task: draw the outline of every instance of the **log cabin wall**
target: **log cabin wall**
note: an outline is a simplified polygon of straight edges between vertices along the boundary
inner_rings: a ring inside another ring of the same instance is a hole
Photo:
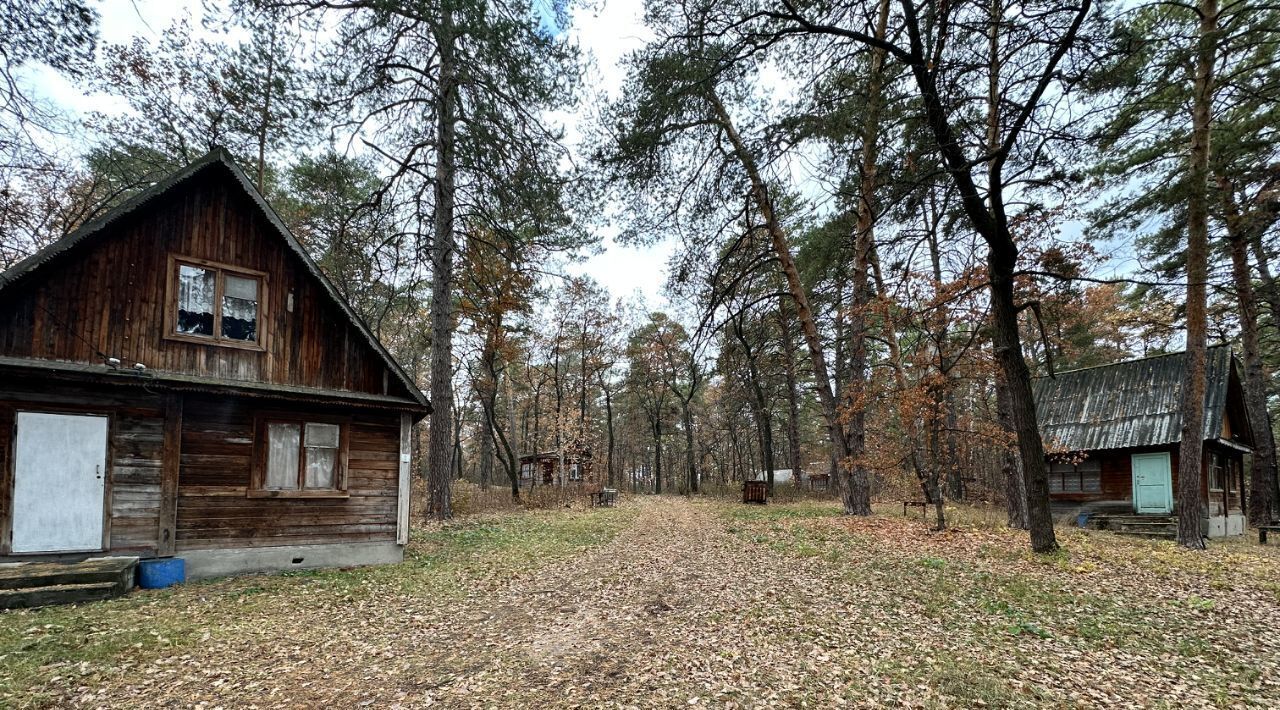
[[[109,421],[106,495],[108,499],[104,549],[116,553],[150,556],[157,553],[162,510],[162,477],[165,411],[163,397],[135,388],[91,387],[66,383],[50,383],[0,376],[0,543],[0,550],[9,550],[12,514],[14,435],[17,411],[27,411],[107,414]]]
[[[204,377],[406,396],[405,389],[342,311],[336,306],[225,167],[215,164],[123,217],[0,293],[0,355],[101,364],[99,353],[120,358],[127,367],[138,361],[151,369]],[[261,336],[265,351],[165,339],[170,256],[190,257],[266,273],[265,298],[259,310]]]
[[[233,547],[258,547],[328,543],[396,541],[400,434],[400,413],[384,411],[328,409],[321,405],[271,405],[273,411],[295,410],[299,415],[339,413],[351,416],[347,474],[348,498],[247,498],[254,453],[254,414],[265,405],[239,398],[188,395],[184,403],[180,472],[178,486],[176,551]]]
[[[1170,458],[1173,497],[1176,505],[1179,486],[1178,473],[1180,455],[1179,446],[1161,446],[1092,452],[1089,457],[1100,462],[1101,491],[1093,493],[1055,493],[1052,500],[1078,502],[1105,501],[1132,501],[1132,455],[1146,453],[1169,452]],[[1209,516],[1221,516],[1225,514],[1241,514],[1243,509],[1243,454],[1237,450],[1206,442],[1201,470],[1201,493]],[[1210,457],[1214,452],[1222,456],[1233,476],[1229,486],[1216,490],[1209,490],[1208,468]]]

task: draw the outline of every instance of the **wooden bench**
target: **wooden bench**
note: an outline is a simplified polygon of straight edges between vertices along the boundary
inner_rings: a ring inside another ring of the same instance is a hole
[[[767,503],[767,498],[768,492],[767,483],[763,481],[746,481],[743,485],[743,502],[763,505]]]
[[[910,507],[917,507],[921,509],[922,517],[927,517],[927,509],[930,503],[926,501],[907,501],[903,500],[903,517],[907,516],[909,506]]]
[[[594,491],[590,493],[592,507],[615,507],[618,490],[609,488],[603,488],[598,491]]]
[[[1270,524],[1266,525],[1258,525],[1259,539],[1259,544],[1266,544],[1267,542],[1268,532],[1280,532],[1280,524]]]

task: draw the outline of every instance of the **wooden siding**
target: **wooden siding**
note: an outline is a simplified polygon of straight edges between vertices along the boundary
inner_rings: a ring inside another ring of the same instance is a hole
[[[396,377],[388,376],[386,364],[329,297],[231,176],[209,170],[122,219],[0,293],[0,355],[94,363],[102,362],[96,351],[122,360],[126,367],[138,361],[153,369],[196,376],[373,393],[409,396]],[[164,339],[169,258],[175,255],[224,263],[267,273],[266,300],[260,309],[260,336],[267,348],[266,352]],[[292,293],[293,310],[287,308]]]
[[[156,553],[161,511],[161,471],[163,463],[164,407],[161,397],[133,389],[102,389],[88,393],[84,387],[67,384],[43,384],[0,377],[0,534],[3,538],[0,548],[8,551],[12,529],[11,493],[13,489],[13,441],[15,413],[22,410],[74,413],[104,413],[110,417],[108,452],[108,474],[106,494],[109,498],[106,550],[146,556]]]
[[[356,412],[352,414],[348,463],[348,498],[247,498],[254,447],[254,409],[243,400],[232,398],[186,397],[183,414],[182,449],[178,489],[176,546],[177,550],[348,542],[395,541],[397,530],[401,418],[396,412]],[[333,414],[337,411],[308,406],[297,413]]]
[[[1099,461],[1101,491],[1092,493],[1053,493],[1050,498],[1055,501],[1089,502],[1094,501],[1132,501],[1132,454],[1169,452],[1174,504],[1177,505],[1179,453],[1179,446],[1166,446],[1108,451],[1092,452],[1089,457]],[[1243,503],[1240,480],[1232,482],[1232,491],[1224,498],[1223,492],[1208,492],[1207,460],[1210,451],[1216,451],[1236,459],[1241,470],[1243,457],[1239,451],[1206,443],[1205,450],[1205,461],[1201,467],[1201,492],[1209,514],[1213,516],[1222,516],[1224,507],[1232,514],[1241,514]]]

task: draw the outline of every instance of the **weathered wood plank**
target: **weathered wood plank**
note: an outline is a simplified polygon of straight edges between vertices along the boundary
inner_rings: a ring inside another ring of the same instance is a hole
[[[176,540],[177,518],[177,493],[181,464],[182,444],[183,396],[179,394],[171,394],[166,399],[166,415],[163,428],[164,447],[160,491],[160,504],[157,549],[159,555],[164,556],[173,554]]]
[[[399,461],[397,500],[397,543],[403,545],[408,545],[410,534],[410,514],[411,480],[410,474],[412,419],[409,414],[402,414],[400,424]]]

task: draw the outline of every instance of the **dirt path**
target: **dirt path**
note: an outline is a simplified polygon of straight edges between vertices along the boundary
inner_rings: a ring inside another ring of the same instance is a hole
[[[239,619],[237,625],[152,661],[127,661],[62,682],[55,705],[185,707],[481,707],[488,708],[637,707],[1030,706],[1262,705],[1280,697],[1280,641],[1272,632],[1280,620],[1268,558],[1259,558],[1262,587],[1221,576],[1213,559],[1079,534],[1075,561],[1031,559],[1017,533],[961,532],[933,537],[915,522],[893,517],[850,521],[813,508],[820,518],[779,507],[750,520],[736,519],[748,509],[725,502],[643,497],[629,499],[619,515],[631,521],[613,539],[512,576],[508,571],[468,579],[467,593],[440,600],[386,582],[349,595],[283,578],[241,617],[220,608],[221,618],[192,610],[192,629],[212,618]],[[1169,574],[1170,564],[1204,565],[1199,572]],[[1137,555],[1127,565],[1099,553]],[[225,588],[208,603],[229,604]],[[1228,552],[1232,566],[1249,558]]]
[[[297,618],[219,640],[216,636],[180,654],[139,667],[126,667],[68,699],[80,705],[144,704],[153,706],[256,707],[386,707],[687,706],[710,700],[723,707],[824,702],[848,682],[842,676],[858,663],[842,662],[843,671],[828,668],[836,639],[824,638],[815,619],[845,611],[833,607],[853,603],[848,590],[836,595],[832,578],[807,561],[781,557],[730,534],[709,504],[670,498],[628,501],[638,509],[634,522],[610,542],[516,580],[497,595],[479,594],[446,604],[410,595],[350,602],[362,608],[340,610],[342,619],[366,619],[361,625],[328,624],[324,605],[299,605]]]

